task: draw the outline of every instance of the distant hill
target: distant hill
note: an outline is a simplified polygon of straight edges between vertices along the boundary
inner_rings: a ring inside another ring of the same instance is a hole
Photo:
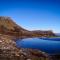
[[[55,33],[56,36],[60,36],[60,33]]]
[[[48,30],[50,31],[43,31],[39,30],[29,31],[23,28],[17,24],[9,17],[0,16],[0,34],[11,35],[11,36],[22,37],[22,38],[25,37],[41,37],[46,36],[44,37],[51,36],[55,36],[55,35],[52,31]]]

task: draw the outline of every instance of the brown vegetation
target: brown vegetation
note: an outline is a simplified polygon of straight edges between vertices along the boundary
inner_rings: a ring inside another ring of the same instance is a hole
[[[15,36],[20,38],[21,36],[23,38],[28,37],[26,38],[31,37],[44,37],[55,36],[55,35],[52,31],[48,30],[50,31],[41,31],[39,30],[35,31],[37,30],[33,31],[29,31],[25,29],[20,26],[19,26],[9,17],[0,17],[0,33],[4,34],[9,35]]]

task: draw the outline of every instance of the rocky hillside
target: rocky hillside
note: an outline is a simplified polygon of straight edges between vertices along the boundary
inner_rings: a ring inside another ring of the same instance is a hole
[[[51,31],[41,31],[39,30],[35,31],[37,30],[33,31],[29,31],[16,24],[10,17],[5,17],[1,16],[0,19],[0,32],[1,34],[10,35],[18,37],[23,37],[21,38],[28,37],[40,37],[45,36],[46,37],[51,36],[55,36],[55,34]]]
[[[21,36],[24,32],[28,32],[28,31],[19,26],[9,17],[0,17],[0,33],[8,35],[19,36]]]

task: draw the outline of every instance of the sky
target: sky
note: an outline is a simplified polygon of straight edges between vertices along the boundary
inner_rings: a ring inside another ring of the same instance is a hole
[[[58,33],[60,33],[60,0],[0,0],[0,16],[7,16],[12,18],[13,20],[14,21],[19,25],[24,28],[28,30],[53,30],[53,32]]]

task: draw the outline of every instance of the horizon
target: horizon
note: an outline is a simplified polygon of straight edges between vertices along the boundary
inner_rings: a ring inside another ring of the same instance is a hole
[[[31,30],[51,30],[55,33],[60,33],[60,27],[59,29],[60,23],[60,1],[58,0],[28,0],[30,1],[26,0],[8,0],[10,1],[6,0],[1,0],[0,3],[0,16],[8,16],[12,18],[13,20],[14,21],[20,26],[24,28],[24,29]]]

